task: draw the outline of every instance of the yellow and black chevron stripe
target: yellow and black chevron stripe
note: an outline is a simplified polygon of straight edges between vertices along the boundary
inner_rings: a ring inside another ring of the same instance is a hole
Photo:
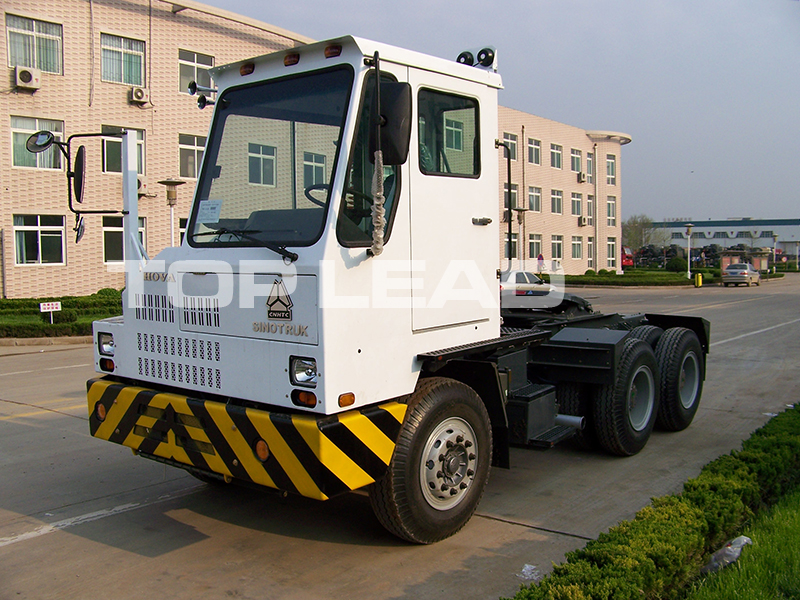
[[[321,416],[270,412],[188,397],[120,383],[108,378],[87,381],[87,393],[91,434],[95,437],[128,446],[138,453],[158,459],[322,500],[340,493],[367,486],[383,475],[391,458],[407,406],[393,401],[332,416]],[[254,449],[260,439],[267,443],[270,456],[264,461],[259,460]]]

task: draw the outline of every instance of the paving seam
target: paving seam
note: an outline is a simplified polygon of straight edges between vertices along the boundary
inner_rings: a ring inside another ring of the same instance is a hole
[[[525,523],[483,514],[477,513],[474,516],[486,519],[526,528],[539,531],[587,541],[593,541],[595,538],[586,537],[581,535],[532,525]]]

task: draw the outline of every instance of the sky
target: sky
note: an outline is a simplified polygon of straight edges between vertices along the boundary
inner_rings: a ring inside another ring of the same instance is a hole
[[[479,1],[405,0],[398,2],[353,0],[266,2],[262,0],[202,0],[207,3],[319,40],[350,34],[454,60],[463,49],[492,45],[498,48],[499,71],[504,83],[499,104],[588,130],[607,130],[628,133],[634,141],[623,148],[619,168],[623,219],[638,213],[654,219],[800,218],[800,0],[513,0]]]

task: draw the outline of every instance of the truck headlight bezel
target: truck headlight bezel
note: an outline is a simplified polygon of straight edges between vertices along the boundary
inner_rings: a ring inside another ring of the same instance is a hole
[[[307,357],[290,356],[290,364],[289,368],[290,380],[293,385],[311,388],[316,388],[319,374],[318,374],[316,359]]]
[[[104,332],[98,332],[97,337],[97,347],[100,355],[113,357],[115,354],[115,348],[114,337],[112,333]]]

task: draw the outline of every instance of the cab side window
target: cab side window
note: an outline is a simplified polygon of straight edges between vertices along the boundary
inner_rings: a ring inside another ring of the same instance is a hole
[[[370,128],[373,127],[371,109],[375,86],[374,71],[367,75],[367,79],[361,104],[358,129],[348,168],[348,174],[337,222],[337,236],[341,245],[347,247],[365,247],[371,245],[373,228],[371,212],[373,203],[372,184],[374,169],[374,158],[369,155],[369,146]],[[399,188],[399,166],[384,166],[383,173],[385,218],[387,224],[384,238],[387,243],[391,233],[391,227],[396,209],[396,200]],[[395,81],[393,77],[386,73],[381,73],[381,79],[385,81]]]
[[[480,173],[480,158],[478,104],[476,99],[425,89],[421,89],[418,95],[418,116],[419,166],[421,172],[427,175],[447,175],[465,177],[478,177]]]

